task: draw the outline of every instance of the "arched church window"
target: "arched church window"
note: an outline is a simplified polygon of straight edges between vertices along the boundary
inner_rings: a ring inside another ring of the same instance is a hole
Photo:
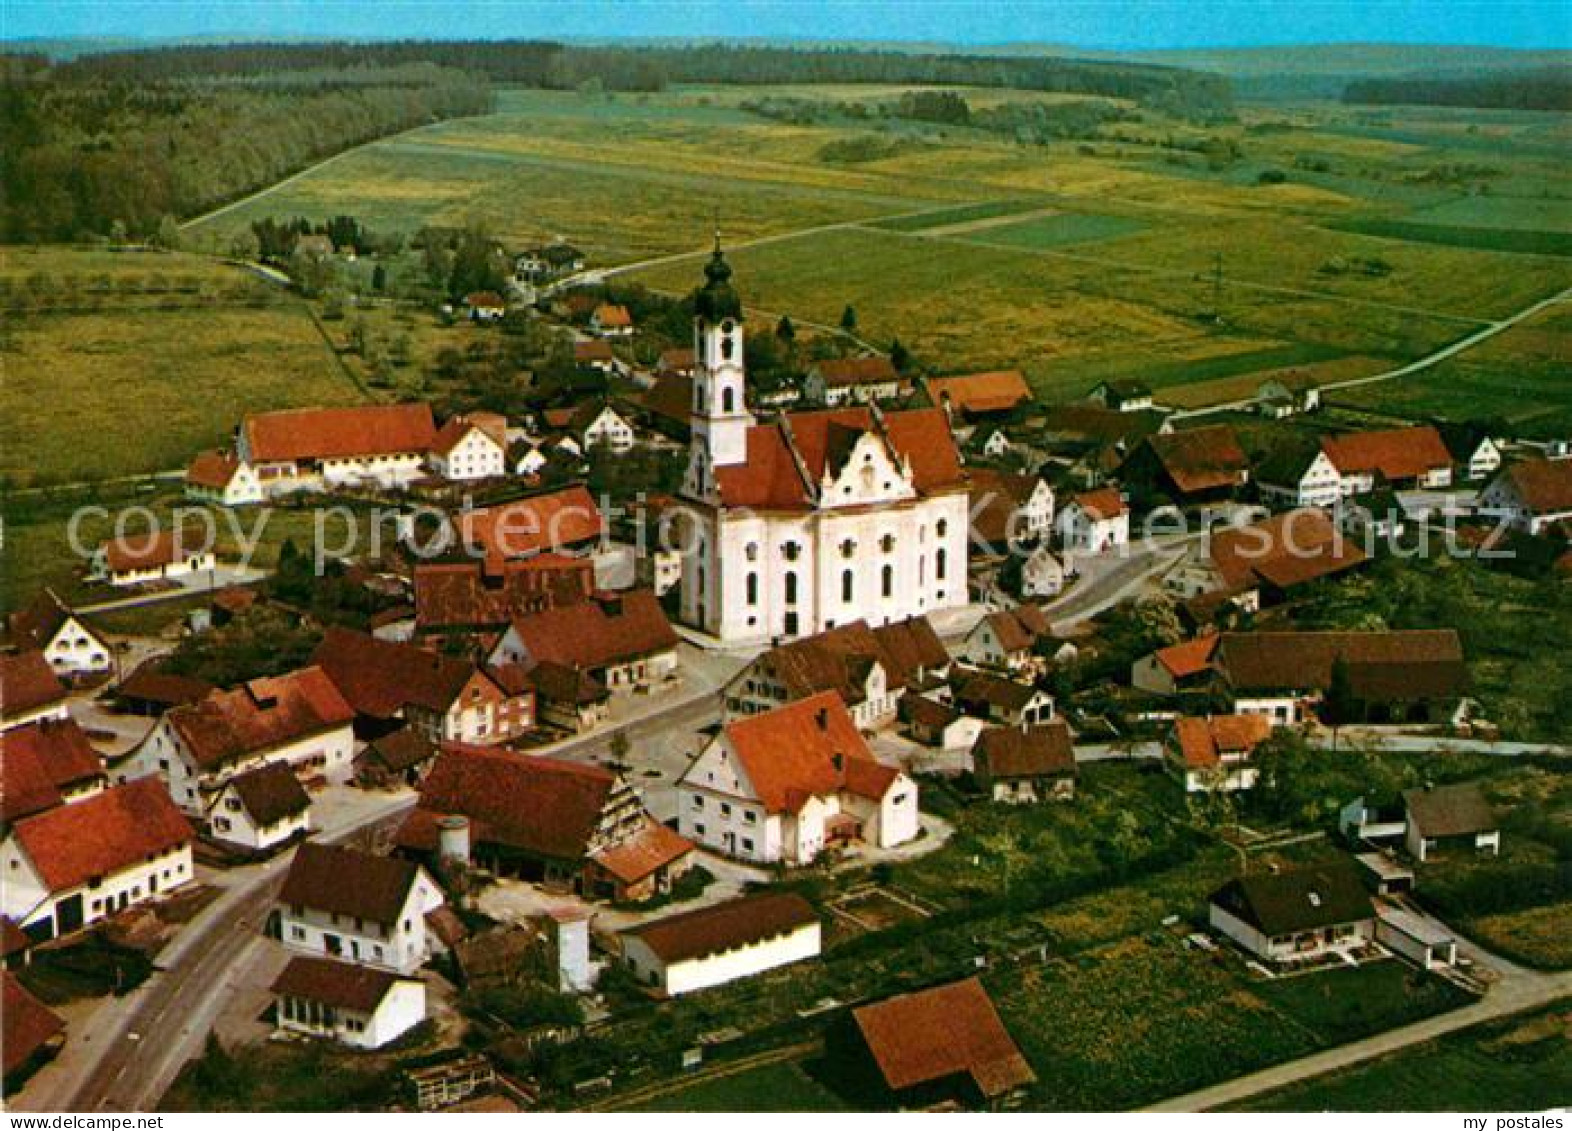
[[[757,573],[751,572],[747,575],[746,582],[746,600],[748,605],[752,606],[758,604],[758,592],[759,578]]]
[[[796,561],[800,553],[800,545],[794,541],[789,541],[783,544],[782,549],[783,557],[788,561]]]
[[[854,555],[856,548],[856,541],[847,537],[840,545],[840,549],[843,557],[850,558]]]
[[[853,601],[854,597],[854,571],[850,569],[843,570],[841,581],[842,601],[848,603]]]
[[[784,588],[785,602],[788,604],[795,604],[797,600],[798,588],[797,575],[794,573],[788,573],[784,575]]]
[[[936,524],[936,535],[941,539],[946,536],[948,528],[947,520],[941,518]]]
[[[885,564],[882,568],[881,573],[881,589],[883,598],[889,598],[893,596],[893,585],[894,575],[893,566],[889,564]]]
[[[935,560],[935,572],[936,580],[944,580],[946,577],[947,553],[945,549],[942,548],[936,551]]]
[[[735,410],[735,393],[733,388],[728,387],[723,390],[722,399],[723,412],[730,414]]]
[[[723,359],[729,360],[733,357],[734,349],[734,341],[729,335],[722,339],[720,346],[721,355]]]

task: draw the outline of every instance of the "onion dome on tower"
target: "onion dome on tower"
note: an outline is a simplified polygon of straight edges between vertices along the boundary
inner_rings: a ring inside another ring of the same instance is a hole
[[[725,259],[717,229],[713,253],[704,270],[706,281],[695,293],[695,316],[711,323],[721,322],[726,319],[742,320],[742,305],[739,297],[731,284],[732,269]]]

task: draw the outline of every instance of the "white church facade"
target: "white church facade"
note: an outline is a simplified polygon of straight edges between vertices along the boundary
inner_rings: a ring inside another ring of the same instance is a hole
[[[696,299],[694,392],[689,463],[682,492],[686,521],[680,603],[680,620],[724,644],[762,643],[806,636],[861,619],[874,626],[968,604],[968,493],[957,450],[942,409],[885,411],[873,405],[787,414],[761,421],[747,407],[741,302],[730,283],[731,270],[717,246]]]

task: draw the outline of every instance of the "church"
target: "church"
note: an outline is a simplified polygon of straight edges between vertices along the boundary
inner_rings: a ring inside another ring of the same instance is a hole
[[[683,561],[679,608],[682,622],[725,645],[764,644],[805,636],[861,619],[874,626],[968,604],[968,490],[960,458],[942,409],[883,410],[876,404],[757,418],[748,406],[741,303],[718,240],[696,298],[690,453],[683,488]]]

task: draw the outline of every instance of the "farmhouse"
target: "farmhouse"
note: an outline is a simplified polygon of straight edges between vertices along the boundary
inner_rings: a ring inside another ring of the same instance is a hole
[[[1086,398],[1089,402],[1113,411],[1124,413],[1147,411],[1153,408],[1153,394],[1151,388],[1139,381],[1127,380],[1101,382],[1093,388]]]
[[[958,657],[974,665],[1003,670],[1013,674],[1036,673],[1045,669],[1046,663],[1037,653],[1037,645],[1053,639],[1050,623],[1042,610],[1033,605],[1023,604],[1011,609],[997,611],[984,616],[966,637],[958,652]]]
[[[1503,462],[1501,446],[1484,427],[1478,425],[1442,423],[1437,427],[1454,461],[1467,480],[1475,481],[1491,477],[1499,470]]]
[[[529,671],[545,662],[582,671],[613,691],[648,690],[675,675],[679,640],[657,598],[648,590],[632,590],[616,593],[597,593],[585,601],[516,616],[491,651],[489,663],[498,666],[517,663]]]
[[[46,587],[26,609],[12,614],[7,621],[6,646],[20,650],[40,650],[53,671],[65,677],[102,675],[114,667],[109,643],[91,628],[50,589]]]
[[[102,793],[108,781],[102,759],[73,719],[44,719],[0,732],[0,824],[8,824],[25,817]]]
[[[1134,662],[1131,672],[1131,683],[1137,689],[1165,696],[1173,696],[1183,691],[1198,690],[1211,683],[1214,675],[1212,660],[1220,638],[1214,631],[1160,649]]]
[[[1007,370],[948,376],[923,378],[920,384],[922,398],[928,406],[943,409],[952,426],[1010,415],[1022,407],[1033,403],[1034,398],[1020,370]]]
[[[1222,688],[1234,713],[1266,715],[1276,725],[1300,724],[1331,684],[1333,666],[1340,659],[1346,666],[1351,693],[1364,720],[1371,723],[1428,721],[1448,718],[1469,683],[1458,634],[1450,629],[1375,632],[1272,632],[1223,634],[1215,657]]]
[[[634,329],[634,321],[627,307],[619,304],[600,303],[592,313],[589,324],[590,331],[604,338],[623,338],[632,336]]]
[[[195,531],[168,530],[117,538],[100,546],[94,555],[89,568],[90,577],[120,587],[172,580],[215,568],[215,557],[205,538]]]
[[[355,779],[362,785],[373,787],[397,785],[417,785],[429,770],[437,755],[437,746],[423,734],[406,725],[368,743],[355,759]]]
[[[983,468],[971,470],[969,498],[973,514],[973,534],[995,553],[1001,553],[1037,539],[1046,539],[1053,530],[1055,495],[1052,487],[1039,476],[1010,474]]]
[[[15,653],[0,654],[0,687],[5,688],[0,700],[0,732],[45,719],[65,719],[69,717],[68,693],[54,669],[40,650],[34,649]]]
[[[1257,489],[1263,501],[1271,505],[1298,508],[1313,507],[1332,508],[1344,495],[1342,476],[1321,444],[1306,440],[1291,439],[1281,441],[1258,462],[1255,471]]]
[[[767,892],[649,921],[621,933],[622,957],[639,982],[666,996],[675,996],[723,984],[819,955],[821,946],[821,920],[807,901],[795,893]]]
[[[1339,860],[1277,873],[1258,872],[1231,880],[1209,898],[1209,924],[1258,958],[1275,964],[1300,963],[1366,947],[1375,935],[1375,910],[1353,862]]]
[[[949,668],[950,656],[926,617],[914,617],[873,629],[860,620],[769,650],[739,672],[725,688],[727,716],[759,714],[783,704],[828,691],[837,692],[860,728],[871,729],[893,720],[901,694],[943,674]]]
[[[1557,523],[1572,519],[1572,460],[1546,460],[1527,461],[1511,465],[1499,474],[1482,493],[1479,506],[1482,513],[1497,516],[1500,520],[1532,535],[1538,535]]]
[[[620,367],[610,342],[603,340],[591,340],[573,342],[573,358],[576,365],[606,375],[612,374]]]
[[[815,361],[810,367],[804,385],[804,396],[809,403],[832,408],[847,404],[862,404],[895,399],[905,392],[905,384],[888,357],[882,356],[863,357]]]
[[[1003,1106],[1037,1078],[1012,1038],[979,979],[973,978],[895,997],[853,1009],[848,1025],[830,1034],[832,1058],[869,1076],[886,1095],[877,1106],[897,1105],[909,1109],[961,1103],[967,1106]]]
[[[898,718],[905,728],[906,734],[915,742],[945,750],[969,748],[983,729],[983,721],[963,714],[954,706],[931,695],[908,691],[900,699],[898,705]]]
[[[1213,425],[1148,436],[1121,467],[1121,475],[1126,482],[1151,494],[1160,495],[1180,504],[1192,504],[1229,498],[1250,479],[1249,461],[1232,428],[1226,425]]]
[[[528,693],[510,696],[489,673],[464,660],[438,654],[412,644],[392,642],[336,626],[328,628],[312,658],[354,710],[367,733],[385,732],[401,719],[430,740],[486,744],[506,741],[524,733],[534,725],[532,697]]]
[[[574,733],[589,731],[609,718],[611,692],[602,681],[580,668],[546,660],[528,669],[518,664],[494,665],[491,670],[499,677],[516,676],[518,686],[531,688],[535,695],[537,718],[542,725]]]
[[[1016,803],[1068,799],[1074,796],[1077,770],[1069,727],[1062,719],[1044,723],[983,729],[971,751],[971,773],[978,784],[995,802]]]
[[[1113,486],[1073,495],[1059,512],[1055,524],[1061,543],[1067,551],[1078,553],[1100,553],[1126,544],[1129,539],[1129,510],[1119,491]]]
[[[1406,818],[1405,844],[1411,856],[1423,864],[1436,851],[1460,846],[1479,854],[1498,855],[1500,848],[1500,820],[1476,783],[1469,782],[1442,786],[1429,785],[1404,791],[1402,797]]]
[[[260,479],[255,469],[232,452],[217,450],[206,450],[199,453],[187,468],[185,475],[185,494],[190,498],[226,506],[239,506],[260,503],[264,497]]]
[[[207,814],[208,830],[213,839],[251,851],[267,851],[306,835],[310,828],[310,797],[289,767],[281,763],[271,763],[231,778],[215,796]]]
[[[430,959],[433,943],[425,917],[445,903],[444,893],[423,867],[411,861],[307,841],[298,847],[278,897],[279,936],[287,950],[348,961],[409,974]]]
[[[147,902],[193,880],[192,828],[171,802],[161,782],[143,779],[25,817],[11,825],[0,848],[6,882],[0,886],[0,914],[20,925],[33,939],[47,939],[68,935],[137,904]]]
[[[507,441],[505,420],[494,414],[475,414],[470,416],[461,415],[450,418],[433,437],[429,458],[433,473],[448,481],[464,482],[501,477],[507,473]]]
[[[1257,387],[1255,401],[1257,411],[1262,415],[1272,419],[1279,419],[1320,409],[1322,400],[1321,389],[1314,379],[1302,373],[1283,373],[1263,380]]]
[[[418,806],[396,835],[401,850],[424,856],[449,855],[464,858],[494,873],[573,890],[587,897],[622,901],[647,899],[667,891],[691,864],[693,844],[650,817],[634,788],[619,775],[599,767],[544,757],[529,757],[481,748],[446,745],[421,785]],[[463,818],[455,824],[445,818]]]
[[[983,671],[956,668],[950,675],[953,702],[962,712],[973,717],[1009,726],[1050,721],[1054,714],[1054,701],[1049,693],[1030,684]]]
[[[1379,483],[1398,489],[1447,487],[1452,481],[1452,457],[1435,426],[1423,426],[1322,437],[1321,448],[1340,475],[1344,497],[1368,493]]]
[[[420,980],[384,970],[324,958],[295,956],[271,986],[276,1000],[276,1024],[284,1031],[329,1039],[360,1049],[376,1049],[391,1042],[426,1018],[425,984]]]
[[[1208,718],[1182,717],[1176,720],[1165,742],[1164,755],[1171,772],[1180,780],[1186,792],[1228,792],[1253,788],[1260,772],[1251,762],[1255,750],[1270,734],[1273,725],[1267,716],[1258,714],[1212,715]]]
[[[491,507],[462,511],[456,517],[457,543],[472,555],[503,560],[528,557],[545,552],[561,553],[595,548],[605,532],[605,521],[588,489],[576,485]]]
[[[413,573],[417,632],[432,633],[502,630],[515,616],[585,600],[594,591],[594,568],[591,558],[544,552],[531,557],[509,560],[487,557],[479,561],[471,560],[418,563]]]
[[[1065,563],[1045,545],[1039,545],[1028,554],[1021,564],[1018,595],[1024,600],[1058,595],[1064,589],[1067,573]]]
[[[1311,507],[1287,511],[1248,526],[1224,528],[1197,543],[1165,580],[1165,587],[1185,598],[1216,591],[1239,595],[1241,606],[1253,612],[1263,600],[1279,600],[1300,586],[1365,565],[1369,558],[1355,541],[1345,536],[1324,510]]]
[[[731,721],[704,747],[678,782],[679,828],[684,836],[725,855],[760,863],[811,864],[825,849],[859,840],[884,849],[915,838],[918,831],[917,787],[905,774],[876,760],[842,700],[833,692],[824,692],[762,714]]]
[[[858,619],[878,624],[967,604],[968,496],[958,453],[942,410],[885,411],[874,405],[784,414],[760,424],[747,405],[741,300],[730,284],[731,270],[717,246],[696,299],[695,346],[700,362],[692,406],[689,463],[683,486],[683,544],[695,547],[685,558],[679,605],[681,621],[724,643],[756,643],[811,634]]]
[[[487,323],[499,321],[507,314],[505,300],[494,291],[480,291],[467,294],[464,299],[466,314],[470,321]]]
[[[319,491],[342,487],[404,488],[420,477],[437,433],[429,404],[422,403],[334,408],[303,408],[248,415],[240,422],[237,457],[256,469],[265,497],[297,491]]]
[[[299,775],[344,782],[351,772],[354,710],[322,669],[310,667],[281,676],[251,681],[233,690],[216,692],[194,704],[169,710],[115,772],[119,781],[157,774],[181,810],[195,818],[204,818],[216,795],[233,775],[273,762],[288,764]]]

